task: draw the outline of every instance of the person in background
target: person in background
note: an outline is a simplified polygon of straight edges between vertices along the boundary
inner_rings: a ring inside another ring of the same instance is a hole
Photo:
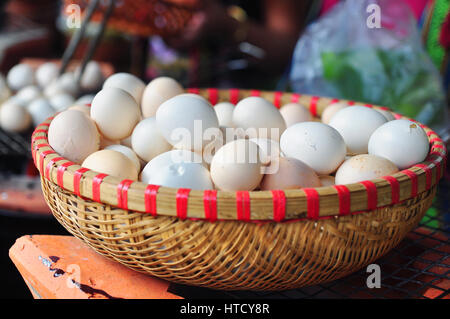
[[[176,77],[186,86],[197,87],[206,86],[274,89],[278,80],[288,66],[296,43],[311,13],[320,9],[317,5],[320,1],[277,0],[251,1],[233,1],[201,0],[197,10],[193,15],[189,23],[180,35],[161,39],[154,37],[151,43],[151,57],[149,76],[167,75]]]

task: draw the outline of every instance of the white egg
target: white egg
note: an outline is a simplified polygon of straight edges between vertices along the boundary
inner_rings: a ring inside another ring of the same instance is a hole
[[[37,126],[55,113],[55,109],[53,108],[49,102],[49,101],[44,98],[40,98],[31,102],[27,107],[28,110],[31,115],[33,121],[33,125],[36,127]]]
[[[323,110],[321,117],[322,122],[328,125],[331,119],[336,113],[345,108],[348,107],[348,104],[344,102],[337,102],[329,105]]]
[[[58,94],[51,97],[50,97],[49,101],[51,105],[55,110],[59,112],[64,110],[74,104],[74,99],[71,95],[64,93],[60,94]]]
[[[8,100],[0,106],[0,125],[3,130],[10,132],[22,132],[26,130],[30,127],[32,120],[30,115],[26,108],[12,101]]]
[[[405,169],[420,162],[424,161],[428,154],[429,148],[429,140],[424,130],[418,124],[408,120],[402,119],[388,122],[377,129],[371,136],[369,142],[369,154],[375,155],[386,158],[395,164],[400,169]]]
[[[59,68],[56,64],[51,62],[46,62],[48,63],[44,63],[37,68],[35,76],[36,76],[36,81],[38,85],[42,88],[44,88],[48,86],[51,82],[58,78],[59,74]]]
[[[67,108],[69,110],[75,110],[83,112],[86,116],[90,117],[90,106],[89,106],[85,104],[74,104]]]
[[[313,169],[304,163],[296,159],[287,157],[285,158],[279,158],[278,165],[278,169],[270,174],[266,174],[263,179],[260,186],[261,190],[297,189],[305,187],[319,187],[321,186],[319,178]]]
[[[145,83],[137,77],[131,74],[127,73],[116,73],[107,78],[103,85],[103,89],[108,88],[118,88],[123,90],[129,93],[135,100],[138,105],[142,104],[141,103],[142,95],[145,88]]]
[[[157,77],[150,82],[145,88],[142,98],[142,102],[141,107],[144,118],[149,117],[155,116],[157,110],[162,103],[166,101],[175,96],[183,93],[183,87],[175,80],[171,78],[167,77]]]
[[[24,104],[28,104],[34,100],[39,98],[41,95],[41,91],[38,87],[33,85],[30,85],[25,87],[18,91],[16,95],[17,99],[21,100]]]
[[[352,157],[344,162],[339,168],[336,173],[335,179],[335,183],[339,185],[342,184],[349,184],[378,178],[396,173],[399,169],[392,162],[382,157],[366,154],[361,154]]]
[[[271,161],[279,158],[280,156],[280,148],[279,143],[271,139],[261,138],[251,138],[249,140],[255,143],[259,146],[260,155],[260,159],[262,163],[262,164],[266,165],[270,163]]]
[[[374,109],[383,115],[386,119],[388,121],[396,120],[395,119],[394,115],[390,112],[391,111],[381,109]]]
[[[17,91],[21,89],[34,83],[34,72],[30,65],[24,64],[16,64],[8,73],[7,78],[7,82],[10,89]]]
[[[351,154],[364,154],[368,152],[368,142],[371,135],[375,130],[387,121],[385,117],[380,113],[371,108],[360,106],[351,106],[341,110],[334,115],[329,124],[329,125],[337,130],[343,138],[347,147],[347,152]]]
[[[87,64],[80,80],[80,85],[81,89],[88,91],[93,91],[98,90],[102,86],[104,79],[101,67],[99,63],[95,61],[91,61],[87,63]],[[78,77],[79,72],[82,70],[79,66],[74,74]]]
[[[150,161],[146,164],[142,171],[141,176],[141,180],[146,183],[155,175],[161,170],[161,168],[167,165],[179,163],[190,162],[202,164],[202,156],[194,152],[189,151],[185,150],[172,150],[161,154],[155,157]]]
[[[45,87],[44,91],[44,95],[50,98],[56,95],[64,94],[68,94],[74,97],[78,94],[78,86],[76,82],[76,79],[73,73],[65,73],[57,78],[53,80],[50,84]]]
[[[259,148],[257,144],[246,139],[242,139],[227,143],[218,150],[212,159],[210,171],[212,179],[216,187],[221,190],[230,191],[246,190],[250,191],[258,187],[264,175],[261,162],[259,158]]]
[[[44,90],[44,94],[47,98],[51,98],[53,96],[61,94],[69,94],[68,92],[64,90],[64,89],[60,83],[57,79],[54,79],[50,84],[46,86]]]
[[[140,110],[134,98],[130,94],[123,90],[112,87],[107,87],[98,92],[94,98],[91,105],[91,117],[96,123],[102,135],[111,140],[120,140],[129,136],[140,119]]]
[[[254,137],[269,138],[279,141],[279,138],[286,128],[286,124],[279,110],[271,103],[265,99],[260,97],[248,97],[241,100],[235,107],[233,113],[233,122],[235,126],[246,130],[248,136],[252,138]]]
[[[132,146],[131,141],[132,137],[131,135],[125,138],[120,141],[120,144],[126,146],[130,148],[132,148]]]
[[[326,175],[335,171],[344,160],[346,153],[346,148],[344,140],[337,130],[330,126],[319,122],[301,122],[288,127],[281,137],[280,144],[281,151],[288,157],[293,157],[305,163],[315,170],[318,175]]]
[[[57,80],[61,86],[62,89],[69,94],[73,96],[77,96],[79,89],[76,78],[75,74],[71,72],[67,72],[67,73],[62,74]]]
[[[82,166],[91,170],[102,173],[117,177],[121,179],[138,180],[138,172],[135,166],[132,161],[126,156],[122,153],[114,150],[101,150],[91,154],[83,161]]]
[[[172,163],[161,167],[159,171],[144,182],[150,184],[159,185],[167,187],[180,188],[185,188],[197,190],[213,189],[214,188],[211,180],[209,171],[201,164],[197,163],[183,162],[185,163]]]
[[[121,153],[128,157],[134,164],[136,168],[137,172],[139,172],[141,168],[141,166],[140,161],[136,154],[131,148],[118,144],[113,144],[115,145],[110,145],[104,148],[108,150],[113,150]]]
[[[147,162],[151,160],[156,156],[162,153],[169,151],[172,147],[172,145],[168,143],[158,130],[156,120],[154,117],[149,117],[139,122],[134,129],[131,136],[131,142],[132,148],[140,158]]]
[[[99,149],[100,139],[100,135],[94,122],[84,114],[81,112],[73,110],[67,110],[60,113],[51,121],[48,132],[48,139],[49,143],[56,152],[74,163],[81,164],[87,156],[88,156]]]
[[[96,95],[90,94],[86,95],[84,95],[77,99],[74,104],[78,104],[80,105],[87,104],[91,104],[95,96]]]
[[[214,110],[216,113],[219,123],[220,126],[228,127],[232,127],[234,126],[232,120],[234,106],[232,103],[226,102],[221,102],[223,103],[219,103],[214,106]]]
[[[208,101],[201,97],[190,94],[182,94],[174,97],[161,104],[156,113],[156,120],[158,128],[167,141],[175,147],[183,149],[201,151],[208,142],[206,135],[214,129],[218,130],[219,126],[216,114]]]
[[[302,122],[311,121],[313,120],[313,117],[309,111],[306,107],[300,104],[296,103],[290,103],[285,105],[280,108],[280,112],[286,124],[286,127],[292,126],[294,124]]]

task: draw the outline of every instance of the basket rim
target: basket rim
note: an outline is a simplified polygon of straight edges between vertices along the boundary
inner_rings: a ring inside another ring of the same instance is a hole
[[[389,108],[353,101],[288,92],[207,88],[203,89],[191,88],[185,92],[201,95],[210,101],[212,105],[226,101],[236,104],[240,99],[250,96],[260,96],[269,100],[278,108],[290,102],[298,103],[308,108],[313,117],[319,117],[326,106],[333,103],[340,102],[390,111],[397,119],[406,119],[415,122],[425,130],[430,142],[429,153],[425,161],[389,176],[350,184],[298,189],[261,191],[240,191],[232,192],[217,190],[195,190],[148,185],[138,181],[124,180],[84,168],[62,157],[53,150],[47,141],[47,131],[54,116],[49,118],[38,126],[33,133],[31,145],[33,161],[40,173],[41,177],[82,198],[119,208],[154,215],[174,216],[183,219],[259,221],[272,221],[279,222],[288,220],[329,218],[370,211],[399,203],[414,197],[436,185],[443,174],[446,161],[446,147],[440,137],[431,129],[415,120],[393,112]]]

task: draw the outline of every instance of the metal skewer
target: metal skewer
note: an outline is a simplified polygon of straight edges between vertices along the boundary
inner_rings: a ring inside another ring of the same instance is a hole
[[[72,37],[63,55],[61,66],[59,71],[60,75],[65,72],[72,58],[80,44],[86,32],[86,28],[99,4],[99,0],[92,0],[89,4],[81,26]],[[95,52],[102,38],[108,21],[115,8],[115,0],[109,0],[107,9],[102,18],[99,29],[93,38],[89,41],[88,48],[82,60],[80,67],[80,72],[77,73],[76,83],[79,88],[81,79],[87,64],[91,59]]]

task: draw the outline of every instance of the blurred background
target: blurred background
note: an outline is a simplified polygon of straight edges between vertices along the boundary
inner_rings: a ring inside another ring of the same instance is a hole
[[[389,107],[395,111],[414,118],[434,128],[448,144],[450,133],[448,118],[449,92],[450,5],[448,0],[345,0],[249,0],[245,1],[193,0],[113,0],[109,1],[65,0],[0,0],[0,73],[6,78],[11,68],[22,62],[35,68],[47,61],[61,62],[64,55],[71,53],[75,65],[91,54],[89,60],[98,61],[104,78],[115,72],[131,72],[147,82],[158,76],[171,76],[185,87],[210,87],[292,91],[365,102]],[[0,297],[30,297],[28,290],[7,255],[8,250],[17,238],[24,234],[66,234],[65,230],[53,219],[41,195],[40,183],[29,148],[32,128],[18,133],[0,129],[0,264],[2,289]],[[438,209],[448,211],[448,193],[439,197]],[[83,27],[86,31],[76,47],[71,47],[70,41]],[[0,103],[16,92],[7,92],[0,82]],[[84,25],[83,21],[90,8],[94,9],[90,21]],[[95,93],[91,88],[83,94]],[[448,169],[445,184],[448,190]],[[429,214],[438,214],[435,207]]]

